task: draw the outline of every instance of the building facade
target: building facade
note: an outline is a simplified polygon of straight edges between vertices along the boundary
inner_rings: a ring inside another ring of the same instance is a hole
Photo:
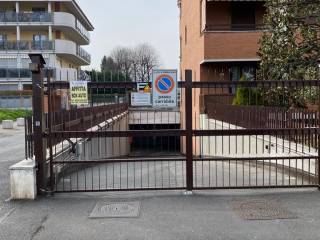
[[[238,81],[244,76],[248,79],[253,79],[260,60],[257,53],[259,49],[259,42],[264,30],[263,23],[263,19],[266,9],[264,5],[265,1],[257,0],[182,0],[178,0],[178,6],[180,10],[180,66],[181,78],[185,79],[184,73],[187,68],[193,70],[193,81]],[[204,90],[193,89],[193,107],[194,128],[200,128],[200,116],[205,113],[205,106],[207,101],[210,101],[210,94]],[[235,89],[231,88],[227,91],[211,93],[212,97],[223,96],[223,101],[231,103],[235,94]],[[184,98],[182,91],[182,102]],[[184,109],[181,109],[183,115]]]
[[[257,0],[250,0],[246,1],[236,0],[196,0],[192,1],[186,0],[178,0],[178,6],[180,9],[180,71],[184,80],[184,71],[190,68],[193,72],[193,81],[237,81],[244,76],[248,79],[253,79],[260,60],[258,56],[259,42],[264,30],[263,23],[263,19],[266,9],[264,5],[265,1]],[[196,104],[200,107],[201,98],[195,98]],[[227,94],[234,95],[234,89],[231,89]],[[199,91],[196,95],[200,95]]]
[[[90,33],[94,28],[75,0],[21,0],[17,1],[13,0],[0,0],[0,91],[27,91],[32,89],[30,72],[28,68],[30,61],[28,55],[30,53],[42,53],[46,62],[46,68],[53,69],[52,81],[61,81],[84,80],[88,77],[81,70],[81,66],[90,65],[91,57],[81,46],[90,44]]]

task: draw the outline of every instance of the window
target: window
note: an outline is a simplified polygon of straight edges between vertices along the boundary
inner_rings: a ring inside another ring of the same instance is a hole
[[[229,68],[230,76],[230,80],[233,81],[238,81],[243,77],[245,77],[246,80],[253,81],[255,80],[256,71],[256,67],[252,66],[233,66]],[[236,89],[235,87],[231,87],[229,90],[230,95],[231,94],[235,94],[236,93]]]
[[[56,35],[56,39],[61,39],[61,31],[56,31],[55,34]]]
[[[185,45],[187,45],[187,40],[188,36],[187,31],[187,26],[185,26]]]
[[[32,21],[35,22],[43,22],[50,21],[47,18],[48,16],[46,12],[46,9],[44,8],[32,8]]]
[[[182,38],[180,35],[180,61],[182,58]]]
[[[5,50],[7,38],[7,35],[3,34],[0,34],[0,50]]]
[[[238,30],[245,29],[253,29],[255,26],[255,4],[253,3],[247,2],[249,3],[242,2],[240,3],[236,2],[231,4],[231,15],[232,29]]]
[[[39,41],[46,41],[47,40],[47,36],[45,35],[39,34],[35,34],[37,35],[33,35],[33,41],[37,42],[37,41],[41,42]]]
[[[33,46],[35,50],[40,50],[45,49],[45,48],[47,45],[47,39],[48,39],[46,35],[38,34],[34,35],[33,36]]]
[[[56,12],[60,12],[61,10],[61,3],[59,2],[55,2],[54,4],[55,10]]]
[[[200,5],[200,28],[201,32],[205,30],[206,26],[206,0],[201,0]]]
[[[7,40],[7,35],[3,34],[0,34],[0,42],[6,42]]]

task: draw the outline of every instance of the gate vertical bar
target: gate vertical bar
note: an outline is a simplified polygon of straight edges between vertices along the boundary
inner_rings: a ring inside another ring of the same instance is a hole
[[[30,54],[29,56],[31,60],[30,69],[32,72],[32,81],[33,93],[32,97],[33,105],[33,114],[34,122],[33,120],[34,142],[34,152],[35,160],[37,168],[37,188],[38,194],[45,193],[47,186],[47,179],[46,172],[47,174],[46,159],[46,143],[43,135],[45,128],[44,102],[44,76],[43,70],[45,62],[41,54]]]
[[[186,70],[185,73],[185,116],[186,138],[186,175],[187,191],[192,191],[193,189],[193,125],[192,118],[193,120],[192,113],[192,70]]]
[[[54,191],[54,184],[53,165],[53,158],[52,139],[52,112],[53,114],[52,100],[51,83],[52,69],[48,69],[47,78],[47,86],[48,98],[48,142],[49,152],[49,156],[50,164],[49,162],[50,174],[50,185],[51,195]]]

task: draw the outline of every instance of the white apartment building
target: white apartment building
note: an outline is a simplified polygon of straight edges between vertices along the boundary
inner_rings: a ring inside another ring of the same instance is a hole
[[[53,69],[53,81],[87,80],[87,76],[81,70],[81,66],[90,65],[91,57],[81,46],[90,44],[90,33],[94,28],[84,13],[75,0],[18,0],[0,0],[0,91],[17,91],[32,90],[31,77],[29,69],[29,53],[41,53],[44,57],[47,64],[46,67]]]

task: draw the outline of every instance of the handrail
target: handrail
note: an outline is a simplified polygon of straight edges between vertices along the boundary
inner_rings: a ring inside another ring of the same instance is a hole
[[[267,26],[263,24],[207,24],[205,27],[204,31],[257,31],[266,30],[267,28]]]

